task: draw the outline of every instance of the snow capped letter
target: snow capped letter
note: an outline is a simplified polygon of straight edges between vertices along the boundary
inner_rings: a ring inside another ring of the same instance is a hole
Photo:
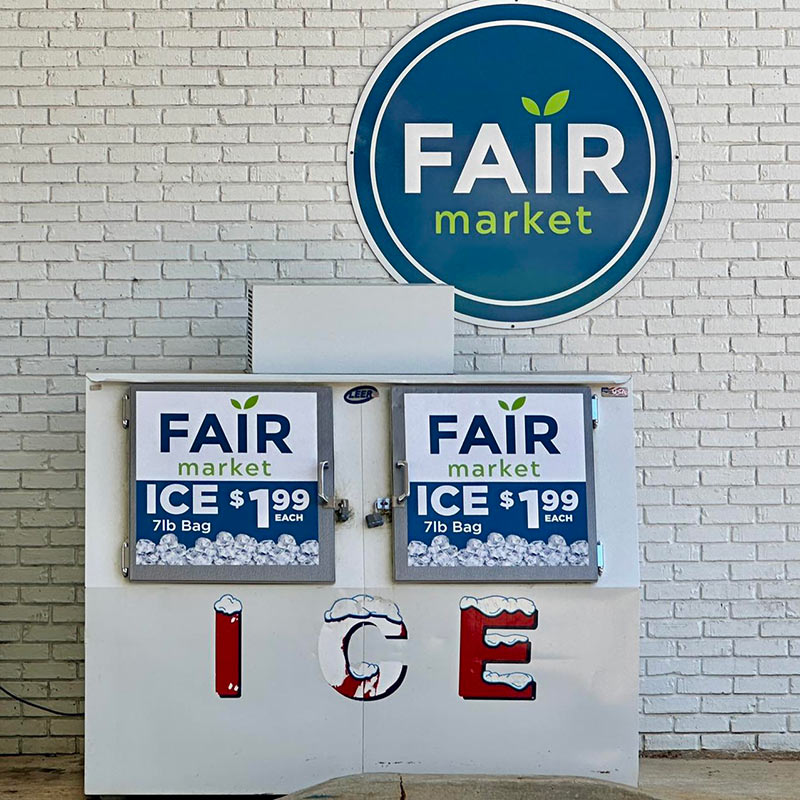
[[[498,672],[487,668],[488,663],[529,663],[531,647],[528,637],[517,633],[487,633],[487,629],[536,629],[538,622],[538,613],[533,602],[526,598],[509,598],[496,595],[483,598],[463,597],[460,603],[461,615],[459,694],[463,699],[514,699],[533,700],[536,695],[536,682],[531,674],[520,672]]]
[[[350,663],[349,646],[352,636],[359,628],[369,625],[376,627],[386,639],[407,639],[407,631],[398,607],[390,600],[365,594],[360,594],[352,597],[338,599],[325,613],[318,643],[318,653],[321,669],[326,680],[336,691],[348,698],[363,701],[377,700],[389,695],[397,689],[405,678],[407,666],[396,662],[382,662],[378,664],[363,662],[356,664]]]

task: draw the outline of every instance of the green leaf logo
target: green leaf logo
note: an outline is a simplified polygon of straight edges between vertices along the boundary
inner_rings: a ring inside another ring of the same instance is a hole
[[[242,404],[237,400],[232,398],[230,400],[232,406],[237,409],[249,409],[253,407],[257,404],[258,400],[258,395],[254,395],[250,397]]]
[[[555,93],[550,97],[545,105],[544,112],[544,116],[549,116],[557,113],[565,107],[569,98],[569,90],[565,90]]]
[[[529,113],[535,116],[540,116],[541,114],[538,104],[530,98],[526,97],[522,97],[521,100],[524,107]]]
[[[510,407],[507,402],[502,400],[498,400],[498,405],[504,410],[509,411],[515,411],[521,408],[525,404],[526,400],[526,396],[520,396],[514,400]]]

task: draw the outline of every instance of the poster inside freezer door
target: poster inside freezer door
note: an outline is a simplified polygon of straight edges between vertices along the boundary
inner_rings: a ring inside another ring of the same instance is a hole
[[[486,386],[482,387],[421,386],[394,388],[393,407],[395,482],[395,573],[397,580],[569,580],[588,581],[597,579],[591,404],[590,389],[581,387]]]
[[[135,580],[318,581],[333,580],[333,513],[326,501],[326,487],[333,487],[332,420],[330,389],[310,387],[284,388],[251,386],[192,388],[169,386],[134,387],[132,391],[131,576]]]

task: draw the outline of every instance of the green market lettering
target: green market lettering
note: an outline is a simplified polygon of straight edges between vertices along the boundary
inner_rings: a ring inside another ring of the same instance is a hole
[[[498,212],[487,210],[478,211],[472,218],[466,210],[435,210],[434,215],[434,230],[437,235],[444,233],[451,235],[459,234],[468,235],[472,230],[479,235],[498,234],[509,235],[513,233],[544,235],[549,231],[556,235],[565,235],[574,230],[574,224],[581,235],[592,235],[592,229],[586,225],[592,212],[581,205],[574,210],[573,215],[563,210],[548,212],[544,210],[533,210],[530,201],[525,201],[521,210],[505,210]]]

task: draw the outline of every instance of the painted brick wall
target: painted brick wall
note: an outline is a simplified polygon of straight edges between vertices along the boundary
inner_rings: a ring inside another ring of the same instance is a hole
[[[82,691],[82,374],[98,370],[239,370],[244,366],[246,280],[387,280],[355,225],[345,183],[345,145],[352,108],[371,70],[393,41],[443,5],[428,0],[0,0],[0,513],[0,678],[12,691],[65,708],[78,708]],[[673,104],[681,145],[681,183],[672,222],[654,258],[623,292],[588,316],[532,334],[457,326],[459,370],[605,370],[635,372],[642,545],[642,730],[644,748],[800,750],[800,472],[800,6],[793,0],[592,0],[580,5],[616,29],[647,57]],[[80,747],[81,723],[47,716],[0,698],[0,753],[73,752]]]

